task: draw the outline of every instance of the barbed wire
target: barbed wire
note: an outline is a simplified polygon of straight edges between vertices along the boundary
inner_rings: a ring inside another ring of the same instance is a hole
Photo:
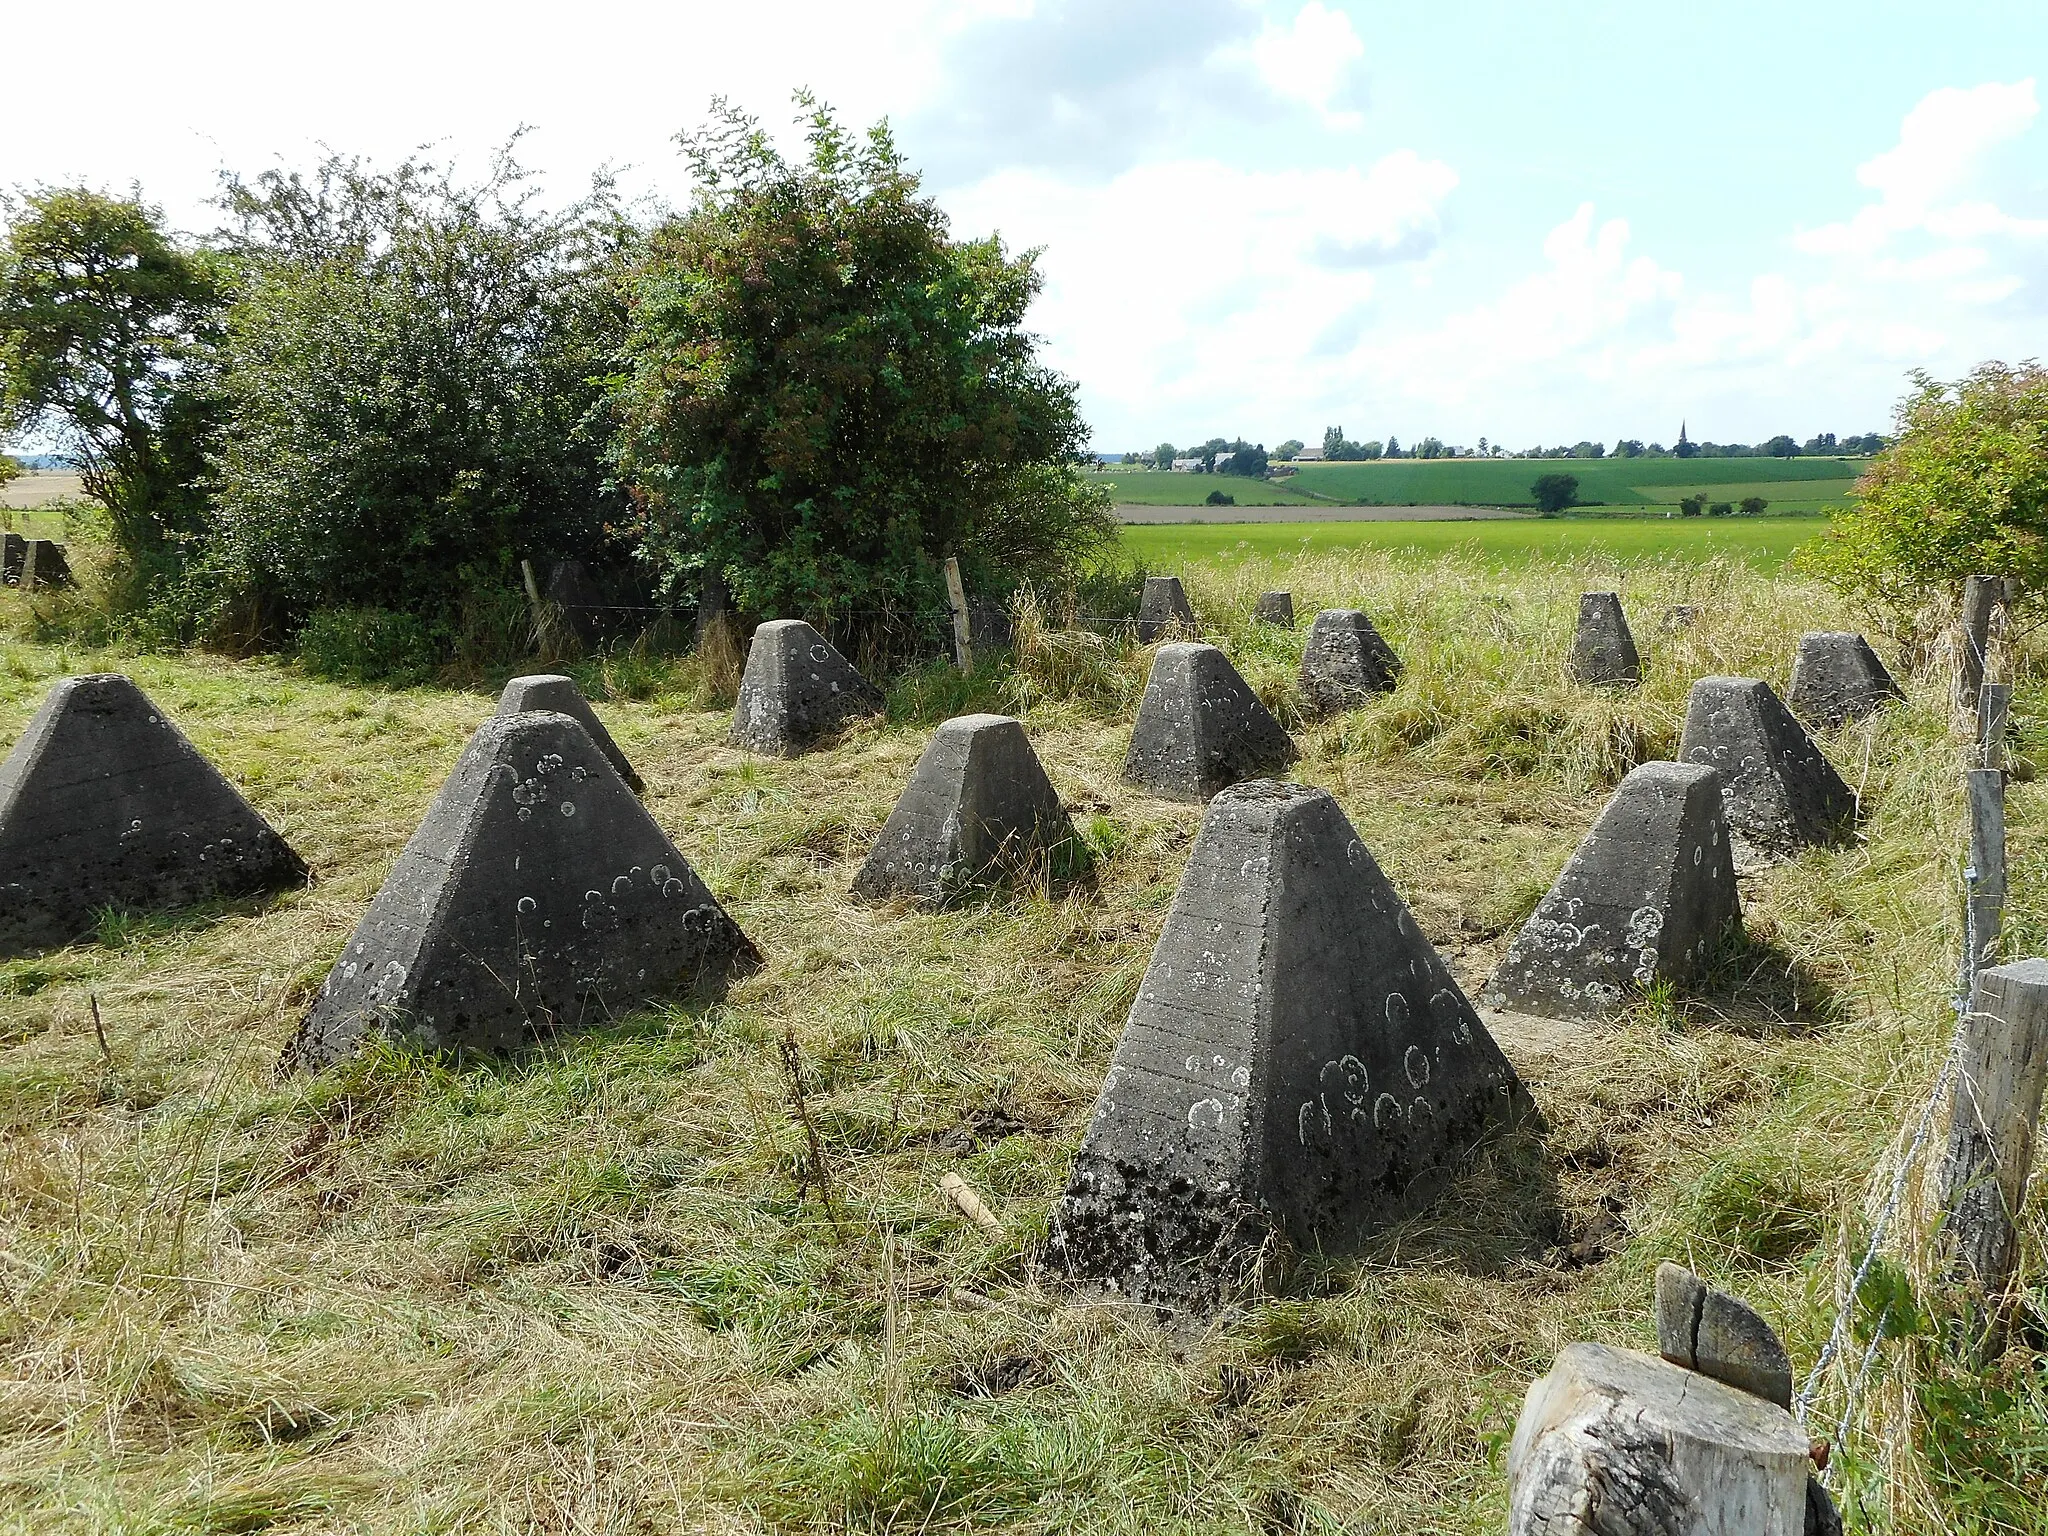
[[[1842,1354],[1853,1333],[1853,1315],[1904,1200],[1908,1184],[1928,1145],[1937,1113],[1960,1067],[1966,1022],[1983,956],[1977,925],[1977,888],[1982,875],[1973,862],[1963,867],[1963,948],[1956,989],[1950,1001],[1957,1020],[1940,1069],[1921,1108],[1912,1138],[1897,1162],[1888,1196],[1877,1215],[1870,1238],[1837,1309],[1827,1339],[1793,1405],[1794,1417],[1805,1428],[1827,1371]],[[1889,1298],[1873,1325],[1871,1338],[1855,1373],[1845,1386],[1843,1408],[1834,1433],[1837,1446],[1847,1437],[1887,1333],[1893,1305]],[[1821,1477],[1828,1484],[1833,1464]]]

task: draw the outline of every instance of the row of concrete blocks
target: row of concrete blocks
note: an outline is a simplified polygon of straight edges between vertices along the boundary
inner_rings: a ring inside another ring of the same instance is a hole
[[[1814,632],[1803,636],[1794,663],[1789,703],[1801,717],[1832,727],[1866,716],[1902,694],[1899,687],[1861,635],[1847,632]],[[1634,687],[1642,682],[1642,660],[1617,592],[1583,593],[1568,666],[1573,680],[1594,687]],[[1139,640],[1148,643],[1176,634],[1192,638],[1198,633],[1195,615],[1180,579],[1171,576],[1146,578],[1135,628]],[[1342,679],[1347,692],[1327,703],[1310,686],[1310,660],[1317,646],[1313,630],[1302,677],[1312,705],[1322,711],[1358,703],[1357,694],[1392,687],[1400,662],[1374,631],[1371,642],[1384,653],[1385,663],[1363,679]],[[1254,621],[1290,629],[1296,626],[1292,593],[1272,590],[1256,599]],[[1665,611],[1666,628],[1684,628],[1698,620],[1698,608],[1681,604]],[[1316,620],[1317,632],[1331,616],[1327,611]]]
[[[1430,1200],[1481,1138],[1523,1117],[1528,1100],[1473,1007],[1333,799],[1322,790],[1255,779],[1213,798],[1113,1062],[1054,1226],[1054,1248],[1072,1274],[1169,1310],[1213,1308],[1295,1247],[1341,1251]],[[761,957],[635,796],[615,745],[567,678],[519,679],[478,732],[352,935],[284,1054],[287,1066],[314,1068],[346,1057],[373,1031],[441,1050],[505,1050],[664,991],[719,989]],[[1764,683],[1707,679],[1688,720],[1689,751],[1740,763],[1728,793],[1711,763],[1646,765],[1630,774],[1488,983],[1488,1001],[1574,1019],[1609,1015],[1642,985],[1690,977],[1739,918],[1727,811],[1752,799],[1770,813],[1744,823],[1788,836],[1840,834],[1854,802]],[[104,675],[60,683],[0,771],[0,953],[71,938],[107,905],[160,906],[267,890],[304,880],[301,860],[128,679]],[[859,894],[939,901],[998,866],[1046,858],[1074,833],[1018,722],[974,715],[940,727],[854,884]]]

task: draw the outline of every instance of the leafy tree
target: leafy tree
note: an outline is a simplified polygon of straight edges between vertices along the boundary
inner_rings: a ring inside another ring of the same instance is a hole
[[[1382,444],[1377,440],[1369,440],[1363,443],[1351,445],[1357,450],[1353,457],[1364,462],[1378,460],[1385,456]]]
[[[1803,446],[1803,452],[1809,455],[1831,455],[1840,451],[1835,433],[1822,433],[1807,441]]]
[[[1430,460],[1449,456],[1449,451],[1443,441],[1430,434],[1421,440],[1414,449],[1412,456],[1419,459]]]
[[[23,473],[23,466],[11,455],[0,455],[0,487]]]
[[[1682,498],[1678,504],[1683,517],[1695,517],[1703,514],[1708,499],[1704,493],[1697,493]]]
[[[1170,442],[1160,442],[1153,452],[1153,462],[1156,469],[1163,470],[1171,470],[1177,451]]]
[[[1770,503],[1765,498],[1758,496],[1749,496],[1741,500],[1739,507],[1742,514],[1746,516],[1758,516],[1764,513]]]
[[[222,417],[204,593],[213,621],[271,638],[291,633],[322,606],[393,608],[438,624],[481,590],[517,591],[519,559],[597,555],[624,507],[605,491],[608,430],[599,378],[618,349],[623,312],[612,276],[632,238],[604,185],[562,213],[541,213],[508,144],[476,184],[416,159],[384,174],[332,156],[308,176],[277,171],[227,181],[223,202],[234,223],[223,238],[244,275],[222,345],[218,387]]]
[[[207,412],[195,378],[217,327],[222,297],[216,269],[206,257],[181,247],[164,228],[160,211],[136,198],[114,198],[82,187],[46,188],[0,201],[8,226],[0,254],[0,432],[51,436],[79,469],[86,492],[106,509],[116,543],[141,568],[160,565],[170,541],[197,529],[200,500],[195,490]]]
[[[1828,535],[1803,553],[1802,562],[1905,634],[1930,596],[1979,571],[2020,578],[2022,603],[2039,604],[2048,592],[2048,372],[2039,365],[1989,362],[1952,384],[1915,372],[1913,392],[1898,407],[1898,440],[1881,452],[1859,481],[1856,505],[1832,519]]]
[[[1604,443],[1582,440],[1571,448],[1569,456],[1582,459],[1600,459],[1605,457]]]
[[[930,627],[920,616],[943,607],[942,559],[955,553],[983,592],[1024,580],[1062,581],[1112,535],[1107,493],[1066,470],[1086,436],[1072,383],[1043,364],[1023,320],[1042,283],[1033,252],[1009,257],[998,238],[953,240],[945,215],[905,164],[884,124],[856,137],[808,94],[800,94],[809,153],[788,161],[754,120],[719,100],[709,128],[679,138],[699,189],[692,210],[653,231],[633,278],[626,362],[612,393],[624,421],[616,461],[636,500],[645,556],[672,589],[723,580],[743,610],[841,621],[883,645],[922,643]]]
[[[1710,503],[1707,508],[1707,516],[1722,517],[1731,515],[1734,509],[1732,503],[1724,500]]]
[[[1643,456],[1645,452],[1644,444],[1639,440],[1626,439],[1618,440],[1613,451],[1613,457],[1634,458]]]
[[[1799,456],[1802,451],[1800,444],[1789,435],[1780,434],[1757,446],[1758,456],[1785,458]]]
[[[1219,472],[1230,475],[1251,478],[1264,478],[1269,468],[1269,457],[1263,445],[1244,444],[1240,439],[1229,451],[1231,455],[1228,461]]]
[[[1205,499],[1205,504],[1211,506],[1235,506],[1234,497],[1220,490],[1212,490]]]
[[[1288,439],[1279,444],[1273,451],[1273,457],[1284,462],[1293,460],[1305,445],[1300,439]]]
[[[1549,473],[1538,477],[1530,487],[1537,506],[1544,517],[1553,516],[1576,504],[1579,481],[1575,475],[1560,473]]]

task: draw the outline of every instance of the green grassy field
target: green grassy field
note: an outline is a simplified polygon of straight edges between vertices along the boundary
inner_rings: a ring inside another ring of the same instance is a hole
[[[1607,557],[1618,561],[1661,558],[1697,561],[1723,557],[1763,569],[1778,569],[1795,548],[1821,535],[1827,524],[1819,517],[1766,517],[1754,518],[1609,518],[1517,519],[1510,521],[1124,525],[1120,530],[1123,547],[1150,568],[1166,572],[1194,562],[1225,567],[1250,561],[1271,560],[1283,565],[1303,557],[1345,550],[1380,551],[1414,557],[1457,553],[1507,566],[1538,558]]]
[[[502,1060],[430,1061],[388,1049],[318,1077],[275,1078],[276,1055],[493,698],[494,677],[395,692],[317,682],[278,662],[94,651],[57,642],[21,594],[1,596],[0,743],[12,741],[59,676],[127,670],[310,860],[315,884],[271,899],[105,921],[77,945],[0,964],[0,1530],[45,1533],[926,1533],[1477,1536],[1504,1528],[1503,1449],[1528,1381],[1574,1338],[1649,1347],[1655,1264],[1678,1257],[1763,1310],[1803,1371],[1815,1359],[1886,1153],[1928,1089],[1949,1031],[1961,810],[1943,677],[1904,669],[1905,706],[1822,740],[1863,796],[1862,837],[1745,879],[1746,942],[1689,995],[1652,994],[1610,1028],[1495,1026],[1545,1119],[1543,1145],[1489,1148],[1444,1199],[1350,1256],[1304,1255],[1283,1286],[1205,1324],[1174,1327],[1064,1284],[1047,1259],[1046,1226],[1200,823],[1201,809],[1146,797],[1118,772],[1153,649],[1020,620],[1018,648],[964,681],[941,667],[891,678],[888,713],[797,761],[755,760],[726,746],[732,676],[701,661],[590,660],[572,667],[648,783],[645,803],[764,952],[767,965],[717,1003],[663,998]],[[1464,987],[1475,990],[1629,766],[1674,752],[1688,686],[1708,672],[1785,679],[1799,632],[1855,622],[1826,588],[1731,560],[1503,560],[1354,548],[1190,563],[1186,575],[1201,624],[1296,735],[1294,776],[1334,794]],[[2048,1466],[2048,1388],[2024,1334],[1987,1383],[1953,1366],[1932,1336],[1883,1349],[1838,1466],[1862,1531],[2037,1531]],[[848,886],[937,722],[977,708],[1020,715],[1097,860],[1086,884],[999,890],[940,913],[853,901]],[[1302,607],[1364,605],[1407,663],[1396,691],[1344,716],[1308,719],[1296,680],[1304,635],[1249,623],[1253,595],[1284,583]],[[1563,668],[1582,588],[1621,590],[1646,658],[1639,692],[1577,689]],[[2012,953],[2039,953],[2048,873],[2040,788],[2012,787]],[[2029,754],[2046,751],[2042,655],[2024,652],[2014,707]],[[940,1192],[956,1172],[995,1209],[997,1231],[967,1223]],[[2025,1222],[2025,1276],[2048,1264],[2040,1199]],[[1653,615],[1683,601],[1699,622],[1666,634]],[[1831,1434],[1844,1376],[1834,1377],[1815,1415]],[[801,1065],[800,1107],[779,1050],[789,1038]]]
[[[1847,502],[1866,461],[1821,458],[1743,459],[1488,460],[1384,461],[1304,466],[1286,483],[1239,480],[1235,478],[1110,469],[1098,476],[1118,501],[1144,505],[1196,505],[1219,488],[1245,506],[1328,501],[1347,504],[1534,506],[1531,485],[1540,474],[1559,472],[1578,476],[1582,502],[1618,507],[1675,506],[1683,496],[1702,491],[1715,500],[1761,495],[1779,512],[1810,512]]]

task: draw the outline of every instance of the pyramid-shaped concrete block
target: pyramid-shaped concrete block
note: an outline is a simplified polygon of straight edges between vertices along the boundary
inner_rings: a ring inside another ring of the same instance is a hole
[[[1560,1019],[1608,1019],[1621,1011],[1631,991],[1665,980],[1681,986],[1693,978],[1742,919],[1718,772],[1695,764],[1652,762],[1626,776],[1557,880],[1513,942],[1482,995],[1491,1006]]]
[[[1691,691],[1679,752],[1680,761],[1706,765],[1720,772],[1726,818],[1737,841],[1767,855],[1789,855],[1804,847],[1840,843],[1852,832],[1856,811],[1855,795],[1767,683],[1752,678],[1710,677],[1699,680]]]
[[[737,971],[758,963],[758,953],[577,722],[561,712],[529,712],[490,719],[479,729],[350,938],[284,1056],[286,1068],[314,1069],[347,1057],[374,1030],[431,1050],[512,1050],[552,1030],[598,1023],[651,994],[716,989]]]
[[[1227,789],[1210,806],[1110,1068],[1054,1221],[1053,1252],[1069,1274],[1165,1309],[1209,1310],[1255,1279],[1262,1260],[1277,1247],[1344,1252],[1435,1198],[1476,1143],[1528,1105],[1515,1073],[1333,798],[1320,789],[1261,780]]]
[[[1317,715],[1337,713],[1360,706],[1396,686],[1402,663],[1363,611],[1354,610],[1324,610],[1313,621],[1300,670],[1300,685],[1309,710]]]
[[[812,625],[800,619],[763,622],[754,633],[740,686],[731,735],[734,744],[763,755],[790,756],[801,754],[857,717],[881,712],[885,699]]]
[[[1588,592],[1581,595],[1579,616],[1570,659],[1570,673],[1581,684],[1606,687],[1633,687],[1641,682],[1641,660],[1617,592]]]
[[[69,678],[55,686],[0,769],[0,957],[71,942],[92,929],[100,909],[161,910],[303,884],[307,873],[303,861],[129,678],[116,673]]]
[[[19,585],[25,590],[73,586],[74,582],[62,545],[50,540],[29,539],[25,544]]]
[[[1256,603],[1253,616],[1255,621],[1290,630],[1296,627],[1295,611],[1291,591],[1272,591],[1261,594]]]
[[[929,744],[853,884],[853,893],[873,900],[899,896],[938,905],[996,873],[1028,869],[1076,833],[1019,720],[990,714],[976,714],[945,721]]]
[[[1282,769],[1296,757],[1292,740],[1219,649],[1206,644],[1172,643],[1159,648],[1141,702],[1124,768],[1124,778],[1162,797],[1191,801],[1206,800],[1230,784]]]
[[[0,531],[0,585],[18,586],[21,581],[25,560],[27,540],[19,534],[9,531]]]
[[[495,713],[498,718],[533,711],[552,711],[574,717],[632,790],[639,795],[645,786],[621,748],[617,745],[571,677],[555,674],[537,674],[510,679],[501,692]]]
[[[1813,632],[1803,635],[1794,662],[1789,699],[1790,708],[1801,718],[1829,728],[1867,717],[1885,705],[1905,697],[1898,684],[1862,635],[1854,632]]]
[[[1146,577],[1141,596],[1136,625],[1137,637],[1141,643],[1151,643],[1173,628],[1190,637],[1197,633],[1195,617],[1181,580],[1176,576]]]

